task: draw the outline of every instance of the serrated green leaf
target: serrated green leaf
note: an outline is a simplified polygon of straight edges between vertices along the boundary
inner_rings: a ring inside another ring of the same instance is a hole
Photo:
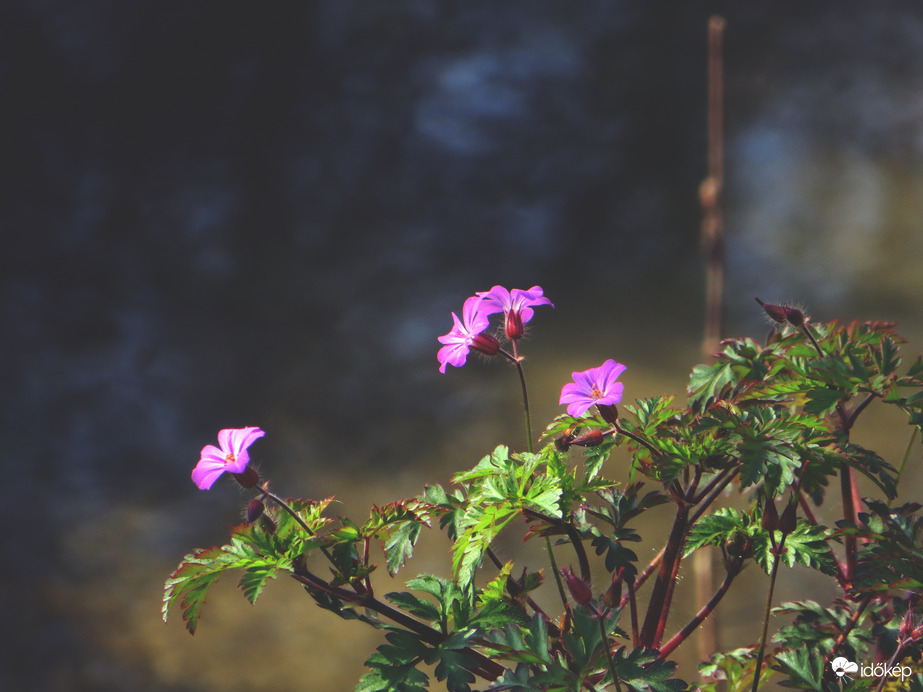
[[[392,603],[415,616],[429,622],[441,623],[440,611],[439,607],[432,603],[407,592],[392,592],[385,594],[385,598]]]
[[[780,682],[781,686],[824,692],[824,685],[823,680],[825,656],[820,652],[804,649],[796,649],[779,653],[775,658],[773,669],[787,676],[788,679]]]

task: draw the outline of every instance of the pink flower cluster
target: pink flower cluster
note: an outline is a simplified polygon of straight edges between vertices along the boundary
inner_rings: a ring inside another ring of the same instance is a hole
[[[516,342],[523,334],[523,325],[531,320],[534,314],[533,307],[544,305],[554,306],[548,298],[544,297],[542,288],[536,285],[527,290],[515,289],[511,291],[499,285],[486,292],[479,292],[465,301],[462,319],[452,312],[454,326],[450,332],[438,338],[439,342],[445,345],[436,353],[440,372],[445,373],[447,365],[462,367],[466,362],[468,354],[472,349],[487,355],[496,355],[500,350],[500,344],[496,337],[484,333],[489,325],[489,316],[503,311],[505,318],[505,332],[508,339]]]

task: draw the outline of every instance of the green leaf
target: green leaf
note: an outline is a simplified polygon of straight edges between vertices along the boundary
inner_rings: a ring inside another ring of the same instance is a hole
[[[436,605],[428,601],[423,600],[414,595],[407,592],[393,592],[385,594],[385,598],[392,603],[415,616],[429,622],[441,623],[440,610]]]
[[[825,656],[819,652],[802,648],[779,653],[775,658],[775,664],[771,667],[789,678],[780,682],[780,686],[824,692],[825,688],[823,681]]]
[[[247,568],[239,579],[238,586],[251,604],[255,602],[261,593],[268,580],[275,577],[278,569],[277,565],[273,564],[265,564]]]
[[[828,387],[810,389],[807,393],[808,402],[804,406],[805,411],[820,416],[826,416],[835,409],[837,404],[849,396],[842,392]]]
[[[394,576],[405,563],[413,554],[413,549],[424,525],[415,519],[411,521],[404,521],[392,527],[390,535],[384,543],[384,549],[387,560],[387,568],[390,575]]]
[[[658,651],[636,648],[626,655],[624,649],[620,649],[613,654],[613,660],[616,672],[620,679],[633,689],[641,691],[646,690],[653,692],[680,692],[690,688],[685,681],[678,679],[670,679],[676,669],[676,663],[669,661],[658,661]]]
[[[705,545],[711,545],[720,546],[733,538],[738,534],[749,535],[751,531],[751,521],[749,515],[743,511],[731,508],[720,508],[714,512],[699,519],[692,527],[684,547],[686,557],[699,548]]]
[[[816,569],[829,576],[836,575],[836,564],[827,541],[832,533],[825,527],[799,519],[795,530],[785,537],[784,550],[781,557],[781,563],[789,567],[797,563]],[[771,571],[774,555],[769,533],[762,530],[753,532],[754,557],[767,574]],[[781,533],[776,531],[777,543]]]
[[[620,541],[613,536],[600,536],[593,537],[592,543],[597,555],[605,554],[605,567],[610,572],[616,572],[620,569],[624,568],[623,578],[629,582],[633,582],[637,574],[637,555],[629,549],[622,546]]]

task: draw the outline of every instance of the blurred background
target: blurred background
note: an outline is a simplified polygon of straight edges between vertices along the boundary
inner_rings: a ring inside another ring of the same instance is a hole
[[[407,497],[472,465],[498,443],[523,447],[517,379],[504,363],[472,360],[466,368],[437,373],[436,340],[475,290],[541,285],[557,307],[539,309],[524,347],[537,429],[561,411],[556,398],[570,375],[612,357],[627,364],[626,399],[684,390],[687,373],[699,359],[704,310],[698,187],[706,172],[706,23],[716,11],[728,19],[725,37],[727,260],[725,335],[765,334],[767,325],[754,299],[797,302],[817,319],[900,319],[910,355],[923,351],[923,6],[909,2],[657,3],[536,0],[318,0],[261,7],[248,3],[17,1],[0,7],[0,88],[3,94],[0,303],[3,564],[0,597],[7,626],[0,658],[0,688],[31,690],[351,690],[381,635],[317,609],[296,583],[278,579],[254,608],[225,580],[213,591],[196,637],[186,634],[177,611],[166,625],[160,619],[162,582],[188,550],[222,542],[249,499],[224,479],[203,493],[188,478],[201,450],[224,427],[261,426],[268,434],[250,450],[257,466],[281,495],[339,498],[337,510],[363,520],[369,504]],[[754,640],[766,581],[755,573],[758,590],[739,594],[720,636],[726,649]],[[860,436],[897,462],[910,430],[871,408]],[[386,589],[421,570],[447,575],[446,545],[436,536],[423,539],[420,562]],[[776,600],[804,598],[813,577],[792,572],[781,578]],[[681,675],[695,681],[692,650]],[[903,487],[920,487],[916,470]],[[507,558],[521,550],[513,534]]]

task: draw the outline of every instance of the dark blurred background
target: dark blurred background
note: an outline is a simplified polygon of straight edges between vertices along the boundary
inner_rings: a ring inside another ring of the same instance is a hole
[[[195,489],[188,473],[219,428],[258,425],[268,433],[252,450],[256,464],[282,495],[339,496],[339,510],[363,518],[369,503],[403,498],[472,464],[498,442],[523,446],[514,372],[495,361],[437,373],[436,340],[473,291],[540,284],[557,307],[539,309],[525,348],[537,428],[560,411],[556,397],[571,373],[613,357],[628,364],[626,398],[683,391],[687,371],[699,360],[704,303],[697,189],[706,172],[706,23],[713,12],[725,15],[727,255],[726,335],[766,332],[754,298],[797,301],[818,319],[899,319],[914,354],[921,350],[923,277],[923,7],[911,2],[640,3],[617,0],[566,3],[553,0],[316,0],[297,4],[21,1],[0,6],[0,78],[2,137],[0,332],[2,476],[4,646],[0,650],[0,688],[30,690],[351,690],[380,635],[316,609],[295,584],[280,579],[253,608],[225,580],[210,598],[197,636],[186,635],[177,612],[165,626],[159,616],[162,582],[187,550],[220,542],[248,499],[223,479],[208,493]],[[437,542],[411,570],[446,574],[445,546]],[[899,422],[881,444],[891,459],[901,453],[908,437]],[[794,576],[779,598],[801,598],[803,584]],[[753,630],[763,590],[744,619]],[[727,649],[757,637],[747,629]]]

